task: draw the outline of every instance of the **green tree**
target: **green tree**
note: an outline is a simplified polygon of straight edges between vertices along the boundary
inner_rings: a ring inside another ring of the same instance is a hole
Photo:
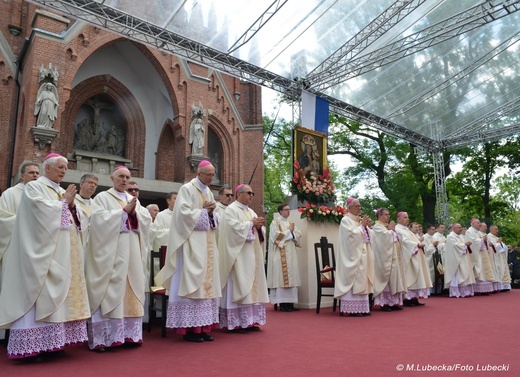
[[[275,117],[269,117],[264,115],[263,119],[264,133],[264,146],[263,150],[264,158],[264,204],[267,214],[267,225],[272,221],[273,215],[276,211],[277,205],[284,202],[289,192],[289,183],[292,178],[292,157],[291,152],[292,148],[291,144],[293,124],[283,119]]]
[[[376,189],[376,197],[385,197],[387,201],[380,198],[379,204],[399,210],[406,210],[413,220],[435,223],[435,208],[436,200],[432,162],[430,156],[425,154],[419,154],[412,145],[382,132],[339,116],[332,116],[329,137],[329,155],[348,155],[354,160],[355,165],[344,173],[347,189],[361,186],[364,192],[372,192]],[[450,174],[449,164],[445,164],[445,174]],[[376,180],[377,187],[371,186],[368,182]],[[449,161],[449,156],[447,152],[444,157]]]
[[[458,205],[457,211],[461,215],[478,216],[485,219],[488,223],[494,221],[494,211],[504,205],[492,198],[493,183],[501,169],[514,169],[516,164],[513,158],[517,153],[519,144],[517,138],[512,139],[498,142],[492,142],[462,149],[457,151],[457,155],[463,162],[462,170],[456,174],[453,178],[448,179],[447,185],[450,194],[459,199],[454,199],[453,203]]]

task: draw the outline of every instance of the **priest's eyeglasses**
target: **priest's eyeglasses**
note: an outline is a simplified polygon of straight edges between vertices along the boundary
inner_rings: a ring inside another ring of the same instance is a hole
[[[250,196],[254,196],[254,192],[250,191],[246,191],[248,192],[241,192],[245,194],[246,194]]]
[[[130,192],[139,192],[139,188],[129,188],[125,191]]]
[[[232,194],[222,194],[222,196],[231,197],[234,195]]]

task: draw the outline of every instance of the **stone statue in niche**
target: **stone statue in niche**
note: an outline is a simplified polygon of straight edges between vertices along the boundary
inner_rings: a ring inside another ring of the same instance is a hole
[[[79,150],[95,152],[124,157],[125,145],[125,136],[124,127],[118,124],[102,122],[101,109],[111,109],[112,105],[101,101],[97,99],[90,99],[84,103],[88,105],[93,109],[93,120],[86,118],[80,121],[76,127],[75,134],[74,149]],[[106,120],[108,118],[102,118]]]
[[[189,143],[192,145],[192,155],[203,155],[203,151],[205,140],[205,127],[202,119],[206,116],[206,111],[203,107],[199,101],[199,107],[192,104],[192,108],[191,112],[192,120],[190,127]]]
[[[212,160],[212,163],[215,169],[215,176],[212,182],[212,184],[220,184],[220,158],[218,152],[215,152],[214,156]]]
[[[96,135],[92,124],[87,119],[83,119],[82,121],[78,123],[77,127],[76,140],[74,145],[74,149],[80,150],[91,151],[93,150],[96,143]]]
[[[37,99],[36,99],[34,115],[37,116],[36,126],[46,128],[53,128],[53,126],[58,114],[59,103],[58,99],[59,99],[56,86],[49,82],[44,82],[40,87],[37,94]]]

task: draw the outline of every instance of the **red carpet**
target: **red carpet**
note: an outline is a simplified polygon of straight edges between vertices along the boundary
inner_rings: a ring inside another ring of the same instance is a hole
[[[150,334],[145,332],[143,346],[135,349],[113,349],[103,354],[90,353],[86,346],[69,347],[64,354],[38,364],[29,364],[8,360],[4,349],[0,349],[0,376],[76,377],[87,376],[147,376],[308,376],[332,377],[339,376],[405,376],[428,375],[461,376],[520,376],[520,358],[516,355],[519,336],[517,321],[520,307],[520,289],[509,292],[477,297],[459,299],[444,297],[432,297],[424,301],[427,306],[407,308],[399,312],[382,312],[376,307],[371,317],[341,317],[330,308],[323,308],[318,316],[313,309],[290,313],[275,311],[268,305],[267,325],[258,333],[234,334],[217,331],[212,333],[215,342],[189,343],[169,330],[167,338],[160,338],[160,326],[155,326]],[[505,371],[484,371],[493,367],[505,367]],[[406,370],[396,371],[400,363]],[[412,367],[421,371],[411,371]]]

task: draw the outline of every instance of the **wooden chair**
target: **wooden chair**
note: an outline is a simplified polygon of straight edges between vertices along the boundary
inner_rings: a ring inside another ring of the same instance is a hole
[[[434,282],[432,282],[433,286],[433,294],[436,295],[441,295],[444,289],[444,273],[440,271],[439,270],[439,266],[442,266],[442,260],[440,255],[438,251],[435,251],[432,256],[432,259],[434,267]]]
[[[149,316],[147,329],[150,333],[152,325],[152,322],[157,318],[156,313],[161,313],[161,336],[166,338],[166,324],[168,300],[167,290],[164,288],[157,290],[154,283],[155,269],[155,264],[158,260],[160,268],[164,266],[166,255],[166,246],[161,246],[160,251],[158,252],[150,251],[150,296],[148,310]],[[156,305],[160,300],[160,306]]]
[[[319,314],[321,303],[321,297],[335,297],[333,292],[335,284],[335,257],[333,244],[329,243],[326,237],[321,237],[320,242],[314,244],[316,264],[317,292],[317,300],[316,313]],[[337,303],[337,299],[333,298],[333,311],[336,311]],[[323,293],[323,289],[332,289],[332,293]],[[324,274],[330,273],[330,279],[324,277]]]

